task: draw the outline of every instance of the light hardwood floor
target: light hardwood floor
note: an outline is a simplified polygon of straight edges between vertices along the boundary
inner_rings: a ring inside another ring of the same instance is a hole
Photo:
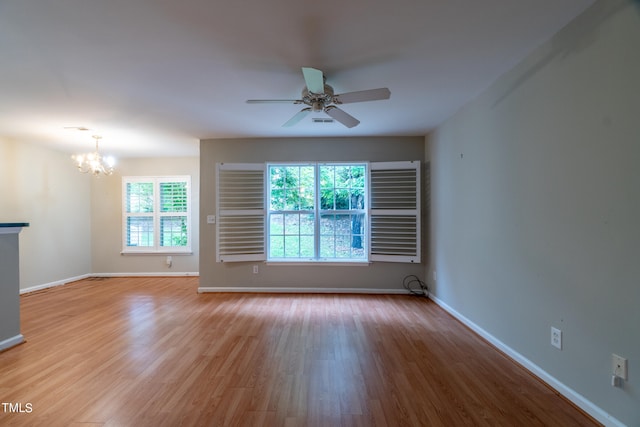
[[[246,294],[197,294],[198,278],[112,278],[89,279],[21,297],[22,330],[26,343],[0,354],[0,402],[30,404],[31,412],[11,413],[0,408],[0,425],[37,426],[206,426],[210,425],[285,426],[537,426],[586,426],[598,424],[425,298],[409,296]]]

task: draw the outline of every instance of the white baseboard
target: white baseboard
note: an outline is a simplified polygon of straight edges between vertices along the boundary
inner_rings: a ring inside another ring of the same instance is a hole
[[[195,276],[199,276],[199,272],[132,272],[128,273],[92,273],[89,277],[176,277]]]
[[[446,311],[486,340],[490,343],[547,384],[605,426],[616,427],[625,427],[624,424],[594,404],[583,396],[561,382],[528,359],[505,344],[454,309],[433,295],[429,295],[429,298]]]
[[[19,334],[15,336],[1,341],[0,342],[0,351],[2,351],[10,348],[20,344],[24,342],[24,338],[22,334]]]
[[[60,280],[40,285],[38,285],[22,289],[20,289],[20,294],[23,294],[45,289],[58,286],[64,285],[68,283],[84,279],[91,277],[90,273],[74,277]]]
[[[360,288],[305,288],[283,287],[198,287],[198,293],[284,293],[316,293],[339,294],[407,294],[408,292],[404,289],[382,289]]]

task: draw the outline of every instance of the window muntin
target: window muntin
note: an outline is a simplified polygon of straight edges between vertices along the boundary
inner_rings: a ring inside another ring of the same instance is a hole
[[[273,164],[268,166],[269,187],[268,194],[269,217],[268,224],[268,260],[273,261],[367,261],[366,238],[366,164],[337,164]]]
[[[173,177],[123,177],[123,253],[182,252],[191,252],[190,223],[190,176],[175,176]]]

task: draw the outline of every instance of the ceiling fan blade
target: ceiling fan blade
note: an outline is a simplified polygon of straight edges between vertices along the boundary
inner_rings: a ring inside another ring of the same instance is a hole
[[[246,101],[246,103],[250,104],[267,103],[294,103],[294,104],[298,103],[302,103],[302,101],[300,100],[295,100],[275,99],[251,99]]]
[[[342,104],[360,102],[390,99],[390,90],[387,88],[378,88],[369,90],[357,91],[340,94],[334,96],[334,102],[338,104]]]
[[[334,106],[329,107],[325,108],[325,113],[347,127],[351,128],[356,126],[361,122],[355,118],[344,111]]]
[[[282,127],[291,127],[298,123],[299,122],[311,112],[311,108],[304,108],[290,119],[289,121],[282,125]]]
[[[320,70],[308,67],[302,67],[302,70],[308,91],[315,94],[324,94],[324,79],[322,71]]]

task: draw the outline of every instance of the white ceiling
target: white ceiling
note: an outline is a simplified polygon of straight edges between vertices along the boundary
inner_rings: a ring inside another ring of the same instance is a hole
[[[101,151],[123,157],[197,155],[199,138],[399,135],[425,135],[584,10],[593,0],[291,0],[1,0],[0,5],[0,138],[45,144],[67,152],[87,151],[93,146],[92,134],[102,135]],[[300,66],[319,67],[337,93],[384,87],[391,89],[391,100],[344,105],[343,109],[362,122],[351,130],[339,124],[313,124],[310,119],[324,114],[312,114],[292,129],[280,126],[302,108],[295,104],[245,104],[246,98],[299,98],[304,84]],[[69,126],[84,126],[90,131],[63,129]]]

